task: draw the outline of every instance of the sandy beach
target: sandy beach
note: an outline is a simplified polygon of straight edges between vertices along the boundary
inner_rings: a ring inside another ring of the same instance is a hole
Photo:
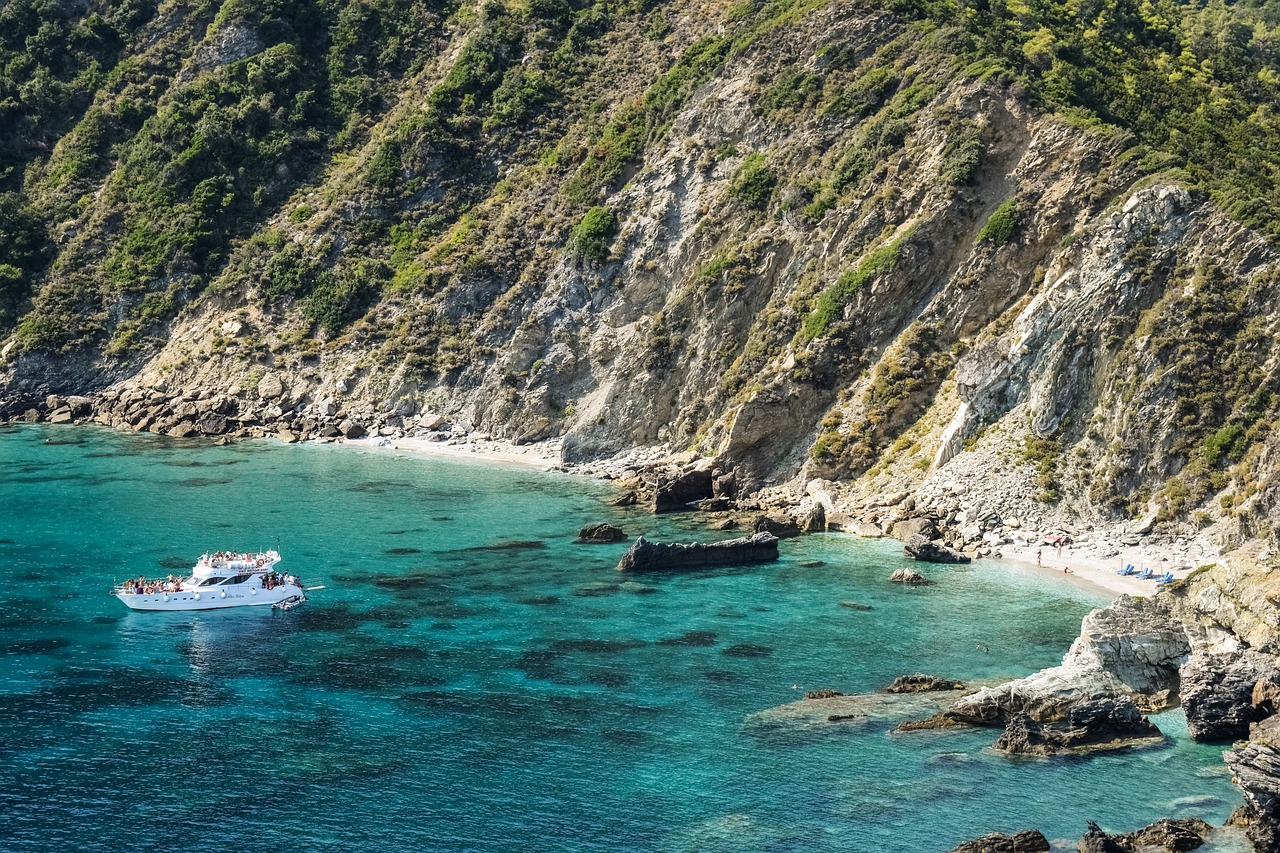
[[[546,470],[560,467],[559,442],[546,442],[519,446],[494,440],[478,439],[464,442],[434,441],[423,438],[406,437],[393,439],[389,438],[370,437],[346,440],[345,443],[359,449],[393,451],[422,456],[521,465]]]
[[[1102,559],[1073,552],[1070,546],[1063,547],[1060,552],[1052,546],[1010,546],[1001,546],[1001,557],[995,559],[1018,565],[1031,572],[1053,576],[1056,580],[1064,580],[1113,595],[1152,596],[1160,588],[1155,579],[1141,580],[1133,576],[1117,575],[1117,571],[1128,563],[1140,569],[1150,566],[1155,574],[1163,574],[1165,568],[1159,557],[1135,548],[1115,558]],[[1187,570],[1174,571],[1174,579],[1180,579],[1189,574]],[[1037,565],[1037,551],[1040,556]]]

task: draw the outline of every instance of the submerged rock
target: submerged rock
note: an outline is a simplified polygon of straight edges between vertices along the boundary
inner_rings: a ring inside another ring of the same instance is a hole
[[[920,534],[914,534],[907,538],[904,544],[904,555],[912,559],[919,561],[946,564],[966,564],[970,562],[970,557],[943,544],[939,541],[931,540]]]
[[[814,698],[804,698],[752,714],[747,719],[747,723],[757,729],[782,733],[831,730],[844,731],[848,726],[831,728],[833,723],[846,724],[854,720],[868,723],[880,722],[895,725],[937,713],[956,697],[958,691],[943,691],[914,694],[890,694],[882,692],[855,694],[824,695],[828,690],[810,691]]]
[[[992,833],[971,841],[965,842],[952,849],[949,853],[1047,853],[1051,848],[1046,838],[1037,830],[1027,830],[1011,835]]]
[[[804,694],[804,698],[807,700],[828,699],[845,695],[840,691],[834,689],[826,688],[812,691],[809,691]]]
[[[758,533],[750,537],[705,544],[700,543],[678,544],[653,543],[640,536],[616,566],[618,571],[631,572],[659,571],[689,569],[768,562],[778,558],[778,538],[766,533]]]

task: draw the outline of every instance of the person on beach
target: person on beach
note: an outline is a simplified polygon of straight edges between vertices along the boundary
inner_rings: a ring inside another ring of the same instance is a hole
[[[1037,562],[1037,567],[1042,567],[1042,549],[1038,549],[1036,554]]]

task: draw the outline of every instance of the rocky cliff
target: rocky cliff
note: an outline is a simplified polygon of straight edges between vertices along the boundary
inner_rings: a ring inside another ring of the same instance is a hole
[[[1013,78],[962,66],[971,56],[961,33],[870,6],[836,3],[584,10],[550,4],[522,7],[439,8],[394,3],[373,18],[338,17],[324,41],[288,3],[271,16],[236,5],[160,6],[130,34],[131,57],[97,89],[48,155],[28,154],[24,201],[50,225],[47,257],[0,346],[0,380],[11,417],[55,394],[115,394],[102,419],[157,431],[316,434],[335,411],[358,427],[410,432],[447,422],[516,442],[558,439],[569,462],[652,446],[716,457],[744,490],[827,479],[828,515],[850,514],[880,495],[910,489],[941,516],[1000,516],[1033,528],[1113,524],[1201,531],[1206,551],[1270,535],[1274,508],[1275,253],[1267,239],[1239,223],[1124,133],[1036,108]],[[223,422],[177,411],[192,393],[216,396]],[[374,70],[337,36],[384,45],[386,65]],[[115,141],[105,154],[86,141],[93,132]]]

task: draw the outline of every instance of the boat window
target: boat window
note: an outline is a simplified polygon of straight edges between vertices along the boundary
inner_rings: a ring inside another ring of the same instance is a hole
[[[222,577],[213,576],[215,577],[210,577],[202,581],[198,586],[211,586],[220,583],[225,579]]]
[[[229,578],[222,583],[225,585],[243,584],[253,576],[250,574],[240,574]]]

